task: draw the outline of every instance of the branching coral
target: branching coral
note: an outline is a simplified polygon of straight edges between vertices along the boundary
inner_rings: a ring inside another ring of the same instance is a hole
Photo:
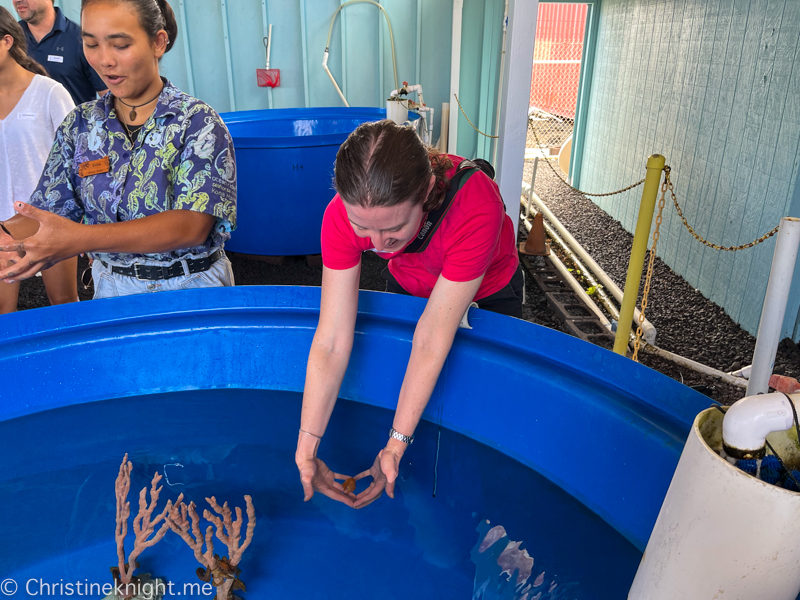
[[[129,598],[137,594],[136,581],[133,574],[138,567],[137,559],[144,549],[151,547],[162,539],[170,526],[165,519],[173,506],[171,500],[162,512],[154,519],[152,517],[162,488],[157,485],[162,478],[156,471],[151,483],[149,505],[147,501],[147,486],[141,490],[139,496],[139,510],[133,521],[134,546],[126,561],[124,544],[128,531],[128,520],[130,516],[130,503],[127,499],[131,481],[132,462],[128,461],[128,454],[124,455],[115,484],[116,506],[116,524],[115,535],[118,559],[118,566],[112,568],[116,583],[121,585],[123,597]],[[177,503],[182,503],[183,494],[177,499]],[[163,521],[164,522],[156,532],[156,526]]]
[[[238,589],[245,590],[244,584],[238,577],[240,570],[238,566],[244,552],[251,543],[256,522],[255,510],[250,496],[246,496],[248,523],[244,540],[241,544],[241,530],[243,523],[242,509],[235,507],[236,520],[232,520],[232,512],[226,501],[221,507],[214,497],[205,499],[217,515],[206,509],[203,514],[204,518],[213,523],[215,527],[207,526],[204,536],[200,528],[200,519],[193,501],[188,505],[179,501],[173,506],[168,504],[169,510],[166,522],[192,549],[197,560],[205,568],[198,568],[197,573],[201,580],[212,583],[217,589],[216,600],[228,600],[233,597],[232,591]],[[228,548],[228,555],[221,558],[214,553],[213,536],[216,527],[216,536]],[[206,550],[202,551],[204,541]]]

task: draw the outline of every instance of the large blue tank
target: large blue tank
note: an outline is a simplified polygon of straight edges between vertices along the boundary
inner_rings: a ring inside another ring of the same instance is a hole
[[[346,108],[295,108],[234,112],[221,115],[233,137],[237,161],[238,211],[238,227],[225,247],[231,251],[256,255],[278,256],[319,254],[322,217],[325,208],[335,194],[332,183],[335,157],[339,147],[359,124],[386,118],[385,108]]]
[[[318,318],[320,288],[242,287],[143,295],[60,306],[4,316],[0,353],[3,383],[0,389],[0,532],[0,578],[10,578],[24,595],[43,595],[42,582],[110,582],[109,567],[115,565],[113,484],[124,452],[135,462],[130,502],[135,515],[137,494],[157,471],[164,476],[161,504],[182,492],[201,506],[208,495],[244,507],[243,494],[252,494],[258,518],[254,541],[240,565],[251,598],[465,598],[487,582],[508,581],[512,594],[476,597],[511,598],[518,581],[547,599],[624,598],[656,518],[694,416],[709,403],[705,397],[660,374],[600,348],[538,325],[479,310],[471,312],[472,330],[460,330],[412,446],[405,456],[394,500],[384,497],[359,512],[318,495],[305,505],[293,460],[307,356]],[[362,291],[353,354],[320,455],[334,471],[351,474],[367,468],[386,441],[423,299]],[[141,569],[182,584],[196,580],[193,554],[179,537],[169,532],[162,542],[141,555]],[[522,542],[534,565],[515,579],[507,561],[521,552],[512,542]],[[478,546],[491,529],[510,552]]]

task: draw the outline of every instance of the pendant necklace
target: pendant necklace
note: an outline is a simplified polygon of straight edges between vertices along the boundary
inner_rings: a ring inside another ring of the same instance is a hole
[[[129,114],[129,120],[132,121],[136,120],[137,116],[136,109],[147,105],[158,99],[160,96],[162,90],[163,92],[163,84],[162,89],[157,96],[149,101],[139,105],[133,106],[135,105],[130,105],[125,102],[119,97],[117,99],[124,105],[132,109]]]

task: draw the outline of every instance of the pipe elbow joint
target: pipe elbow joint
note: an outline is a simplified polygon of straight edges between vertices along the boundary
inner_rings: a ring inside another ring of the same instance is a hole
[[[781,393],[770,393],[743,398],[728,409],[723,420],[723,446],[729,456],[741,459],[762,457],[765,452],[766,438],[770,433],[787,430],[794,425],[794,417],[789,398]],[[792,402],[800,402],[800,395],[796,395]]]

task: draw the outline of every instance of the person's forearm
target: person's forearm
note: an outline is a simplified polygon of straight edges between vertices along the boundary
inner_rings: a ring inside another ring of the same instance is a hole
[[[207,238],[215,219],[212,215],[184,210],[172,210],[142,218],[115,223],[87,225],[76,225],[81,228],[80,234],[75,236],[73,256],[85,252],[125,252],[141,254],[165,252],[202,245]],[[2,224],[14,239],[21,240],[35,235],[39,229],[39,223],[34,219],[17,214]]]
[[[165,252],[202,245],[206,240],[214,222],[214,217],[208,214],[182,210],[172,210],[134,220],[108,224],[84,225],[82,248],[79,252],[111,252],[145,254]]]
[[[338,396],[339,391],[349,360],[352,344],[338,349],[320,342],[315,338],[309,354],[301,417],[300,429],[312,435],[301,434],[298,439],[297,455],[306,457],[315,455],[318,441],[324,434]]]
[[[26,238],[35,234],[39,228],[39,223],[35,220],[18,214],[3,222],[3,226],[12,237],[17,240]]]
[[[400,393],[393,423],[394,429],[400,433],[409,436],[413,435],[432,394],[455,337],[448,332],[434,329],[429,331],[421,320],[416,329],[410,358]]]

